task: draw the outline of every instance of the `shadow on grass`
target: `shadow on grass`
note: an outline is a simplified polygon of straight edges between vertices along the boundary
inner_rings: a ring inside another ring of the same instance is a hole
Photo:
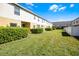
[[[72,35],[67,34],[69,33],[63,32],[62,31],[62,36],[70,36]],[[73,37],[78,40],[79,40],[79,36],[72,36]]]
[[[75,39],[79,40],[79,36],[74,36],[74,38],[77,38]]]
[[[68,33],[64,32],[62,32],[62,36],[70,36]]]

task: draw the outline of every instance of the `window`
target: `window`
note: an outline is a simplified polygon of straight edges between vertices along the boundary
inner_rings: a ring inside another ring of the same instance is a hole
[[[17,25],[17,23],[10,23],[10,27],[16,27]]]
[[[44,21],[45,23],[47,22],[45,21]]]
[[[20,8],[16,6],[14,6],[14,14],[19,15],[20,15]]]
[[[42,23],[46,22],[44,21],[46,20],[42,20]]]
[[[22,27],[26,27],[26,25],[24,24],[22,24]]]
[[[43,24],[43,19],[42,22]]]
[[[35,19],[36,19],[35,15],[34,18]]]
[[[37,28],[40,28],[40,25],[37,25]]]
[[[75,22],[78,23],[78,21]]]
[[[35,29],[35,25],[33,25],[34,30]]]
[[[43,27],[43,25],[40,26]]]
[[[75,21],[73,21],[73,24],[75,24]]]
[[[50,26],[47,27],[50,28]]]
[[[39,19],[38,17],[38,21],[39,23]]]

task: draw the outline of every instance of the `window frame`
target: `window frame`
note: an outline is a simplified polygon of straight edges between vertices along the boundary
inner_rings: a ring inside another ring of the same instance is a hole
[[[36,16],[34,14],[34,20],[36,20]]]
[[[16,6],[14,6],[14,14],[20,16],[20,8]]]
[[[40,21],[38,17],[38,23]]]
[[[10,27],[17,27],[17,23],[10,23]]]

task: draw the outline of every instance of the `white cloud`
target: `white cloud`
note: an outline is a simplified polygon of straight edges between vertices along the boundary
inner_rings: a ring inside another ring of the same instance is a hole
[[[58,5],[55,4],[51,6],[50,5],[49,10],[52,10],[53,12],[62,11],[66,9],[66,6]]]
[[[59,11],[65,10],[66,8],[66,6],[59,8]]]
[[[71,8],[74,7],[74,4],[71,4],[70,6]]]
[[[26,3],[27,5],[34,6],[34,4],[32,3]]]
[[[58,7],[55,3],[54,5],[50,6],[49,10],[53,10],[51,11],[56,12],[58,9]]]
[[[34,7],[39,7],[37,6],[32,3],[25,3],[28,5]]]

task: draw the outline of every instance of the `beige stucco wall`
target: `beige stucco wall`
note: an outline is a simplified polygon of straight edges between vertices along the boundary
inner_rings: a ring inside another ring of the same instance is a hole
[[[8,18],[2,17],[0,17],[0,26],[10,26],[10,23],[17,23],[17,26],[21,27],[21,21],[16,20]]]
[[[47,21],[42,19],[40,17],[38,22],[38,17],[36,15],[36,19],[34,19],[34,15],[29,13],[30,12],[27,12],[22,9],[20,9],[20,16],[14,14],[14,6],[11,5],[6,3],[0,3],[0,17],[1,15],[0,20],[0,26],[2,26],[3,24],[3,26],[7,25],[8,26],[10,22],[14,22],[18,23],[18,26],[21,26],[21,22],[20,21],[30,22],[31,25],[30,28],[33,28],[33,25],[36,25],[37,28],[37,25],[41,25],[39,26],[43,25],[44,27],[44,28],[48,26],[51,26]],[[44,22],[41,21],[43,20]]]

